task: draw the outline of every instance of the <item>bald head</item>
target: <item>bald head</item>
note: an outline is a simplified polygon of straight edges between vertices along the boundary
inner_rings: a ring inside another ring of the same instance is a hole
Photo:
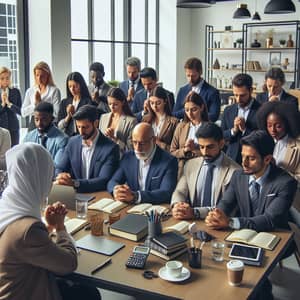
[[[140,154],[140,156],[145,157],[151,152],[154,146],[155,142],[155,138],[153,129],[151,125],[147,123],[143,122],[138,124],[137,124],[133,130],[132,135],[132,141],[134,149],[136,153],[136,154]]]

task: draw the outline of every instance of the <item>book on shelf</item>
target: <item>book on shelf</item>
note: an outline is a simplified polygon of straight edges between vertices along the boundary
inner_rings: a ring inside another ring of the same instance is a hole
[[[150,249],[150,253],[163,259],[169,261],[167,260],[171,260],[181,255],[186,252],[187,252],[187,247],[184,247],[177,251],[172,253],[173,254],[166,255],[156,250],[152,249]]]
[[[243,243],[263,248],[269,250],[273,250],[276,246],[280,240],[280,237],[270,233],[266,232],[261,232],[257,233],[256,231],[249,229],[243,229],[235,231],[234,231],[228,235],[225,239],[226,241]]]
[[[168,212],[169,210],[168,208],[163,206],[157,205],[153,205],[149,203],[143,203],[136,205],[131,208],[127,211],[127,213],[138,214],[146,214],[146,212],[150,212],[151,210],[155,211],[159,214],[163,214]]]
[[[124,217],[110,226],[109,229],[110,234],[124,238],[134,241],[138,241],[148,234],[148,220],[146,216],[142,215],[133,214],[129,214]]]
[[[171,226],[165,227],[163,230],[163,232],[168,232],[173,231],[177,232],[181,234],[184,234],[189,231],[188,230],[190,223],[186,221],[180,221],[180,222],[175,224]]]
[[[164,248],[168,250],[170,250],[179,246],[180,245],[184,245],[186,242],[186,238],[180,234],[179,234],[175,232],[166,232],[154,237],[153,238],[152,240],[159,245]]]
[[[127,206],[128,206],[128,204],[124,202],[118,201],[108,198],[104,198],[88,206],[88,209],[102,211],[108,213],[113,213],[118,211],[122,209]]]
[[[180,250],[183,248],[187,247],[186,244],[187,243],[180,244],[175,247],[174,247],[171,249],[167,249],[161,246],[155,242],[151,239],[145,241],[145,245],[149,247],[149,248],[159,252],[165,255],[171,255],[171,254]]]

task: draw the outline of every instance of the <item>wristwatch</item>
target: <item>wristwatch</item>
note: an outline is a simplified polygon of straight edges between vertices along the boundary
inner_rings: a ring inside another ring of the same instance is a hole
[[[234,229],[234,221],[231,217],[229,220],[229,222],[228,226],[233,229]]]
[[[12,103],[10,101],[8,105],[7,103],[7,107],[10,108],[12,107]]]
[[[76,188],[76,189],[80,187],[80,181],[78,180],[73,180],[74,188]]]

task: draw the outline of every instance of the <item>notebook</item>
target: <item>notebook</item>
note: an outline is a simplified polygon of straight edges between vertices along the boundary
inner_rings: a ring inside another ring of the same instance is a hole
[[[128,205],[126,202],[116,201],[112,199],[108,198],[104,198],[88,206],[89,209],[102,211],[108,213],[112,213],[116,212],[120,210]]]
[[[153,205],[149,203],[143,203],[134,206],[127,211],[127,213],[138,214],[144,214],[147,212],[151,212],[151,210],[158,211],[156,212],[160,214],[167,213],[169,209],[169,208],[163,206],[157,205]]]
[[[160,235],[153,237],[153,241],[162,247],[169,250],[173,248],[175,248],[181,245],[185,244],[186,240],[187,239],[183,236],[174,232],[165,232],[167,233],[163,233]]]
[[[117,242],[107,239],[103,237],[95,236],[94,236],[90,234],[76,241],[76,246],[79,248],[87,250],[105,255],[110,256],[112,255],[124,247],[125,247],[125,244]]]

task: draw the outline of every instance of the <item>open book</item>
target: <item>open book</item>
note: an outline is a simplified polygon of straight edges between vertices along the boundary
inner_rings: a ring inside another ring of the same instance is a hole
[[[259,247],[269,250],[273,250],[279,241],[280,237],[270,233],[264,232],[257,233],[256,231],[248,229],[243,229],[235,231],[234,231],[229,235],[227,236],[225,240],[227,241],[234,242],[239,242]]]
[[[88,206],[88,209],[97,210],[102,211],[108,213],[113,213],[118,211],[127,206],[128,204],[124,202],[118,201],[108,198],[104,198]]]
[[[66,230],[70,235],[74,234],[80,230],[86,225],[88,224],[88,221],[84,219],[74,218],[66,220],[64,224],[66,228]]]
[[[147,210],[149,212],[152,210],[156,211],[159,214],[167,213],[169,209],[166,207],[158,205],[153,205],[150,203],[143,203],[134,206],[127,211],[127,213],[140,214],[145,214]]]
[[[180,222],[168,227],[163,228],[163,232],[175,231],[176,232],[183,234],[185,234],[188,230],[190,223],[186,221],[180,221]]]

